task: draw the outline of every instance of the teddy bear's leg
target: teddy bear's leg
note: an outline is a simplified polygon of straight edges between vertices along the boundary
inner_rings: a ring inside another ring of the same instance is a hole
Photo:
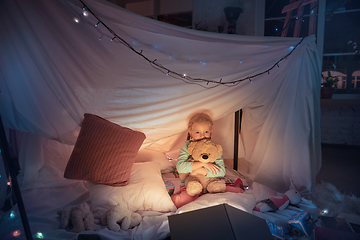
[[[222,193],[226,191],[226,184],[220,180],[214,180],[210,182],[207,186],[207,191],[210,193]]]
[[[118,223],[116,223],[122,220],[121,218],[120,220],[117,212],[108,212],[107,215],[107,226],[109,230],[117,232],[120,231],[120,227]]]
[[[92,214],[88,214],[84,219],[84,226],[86,231],[93,231],[95,230],[94,225],[94,216]]]
[[[141,223],[142,219],[141,215],[137,213],[132,213],[131,216],[131,222],[130,227],[132,228],[139,225]]]
[[[130,218],[127,216],[125,216],[122,221],[121,224],[121,229],[126,231],[127,230],[130,228],[131,222],[131,218]]]
[[[197,177],[191,175],[186,178],[185,183],[187,193],[191,196],[194,196],[201,193],[203,191],[203,187],[201,183],[200,182]]]
[[[71,220],[73,227],[70,231],[71,232],[78,233],[84,231],[85,231],[84,221],[83,220],[82,211],[79,209],[77,209],[73,211],[71,215]]]
[[[203,187],[200,182],[196,181],[190,181],[187,185],[187,186],[186,190],[187,192],[190,196],[194,196],[199,194],[202,193],[203,189]]]
[[[71,213],[73,208],[74,207],[70,206],[62,210],[60,210],[58,211],[58,215],[60,215],[61,219],[61,226],[62,228],[66,228],[68,225],[71,217]]]

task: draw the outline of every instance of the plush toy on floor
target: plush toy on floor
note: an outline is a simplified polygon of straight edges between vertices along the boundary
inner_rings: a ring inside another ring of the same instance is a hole
[[[102,217],[101,220],[101,224],[108,227],[109,230],[117,232],[120,231],[120,227],[123,230],[127,230],[134,227],[139,225],[141,223],[142,219],[141,215],[130,211],[125,207],[121,204],[117,204],[109,209]]]
[[[261,212],[266,212],[271,211],[275,212],[278,210],[283,210],[290,204],[295,205],[301,202],[301,196],[299,192],[293,189],[287,191],[284,195],[276,196],[263,200],[257,203],[253,210]]]
[[[73,206],[69,206],[62,210],[60,210],[56,213],[61,217],[61,227],[64,228],[68,227],[68,225],[72,225],[72,229],[69,231],[76,233],[78,233],[84,231],[93,231],[95,230],[94,225],[94,218],[93,214],[90,209],[89,205],[85,202],[81,204]]]
[[[221,193],[225,192],[226,188],[226,184],[218,178],[214,177],[207,177],[199,174],[195,175],[191,175],[187,173],[180,173],[179,176],[181,179],[185,179],[185,185],[187,193],[191,196],[194,196],[203,192],[216,193]],[[188,160],[194,162],[198,161],[206,163],[213,163],[217,158],[221,157],[222,153],[222,148],[220,144],[215,144],[209,139],[204,139],[199,141],[191,142],[188,147],[188,152],[193,157]]]

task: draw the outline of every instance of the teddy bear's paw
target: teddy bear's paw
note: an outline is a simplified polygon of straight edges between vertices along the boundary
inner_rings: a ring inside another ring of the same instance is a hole
[[[200,182],[195,181],[192,181],[188,182],[186,189],[187,193],[191,196],[193,196],[197,195],[201,193],[203,189],[203,187]]]
[[[120,231],[120,227],[118,223],[116,222],[109,223],[109,221],[107,225],[107,226],[109,230],[116,232]]]
[[[131,224],[131,220],[130,218],[126,216],[127,217],[124,217],[121,223],[121,229],[125,231],[129,229]]]
[[[142,219],[141,215],[137,213],[132,213],[131,217],[131,221],[130,228],[132,228],[139,225],[141,223]]]
[[[207,191],[210,193],[224,193],[226,191],[226,187],[225,183],[224,183],[221,181],[212,181],[214,182],[210,182],[207,187]]]

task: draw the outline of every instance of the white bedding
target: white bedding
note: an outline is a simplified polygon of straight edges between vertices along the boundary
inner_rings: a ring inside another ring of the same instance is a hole
[[[252,209],[259,200],[278,194],[274,191],[258,183],[253,183],[250,189],[242,193],[238,193],[206,194],[200,197],[195,201],[169,212],[149,211],[145,211],[141,210],[137,211],[143,217],[143,221],[139,226],[127,231],[113,232],[100,225],[96,225],[96,232],[83,232],[86,234],[98,234],[103,240],[108,239],[163,239],[170,235],[170,230],[168,222],[168,216],[172,214],[184,213],[188,211],[224,203],[227,203],[232,206],[273,222],[281,226],[285,226],[288,219],[295,213],[301,211],[308,211],[312,213],[318,212],[314,205],[309,201],[303,199],[299,208],[291,207],[276,213],[265,213],[253,212]],[[45,239],[76,239],[77,234],[68,232],[60,227],[60,219],[57,215],[57,210],[69,205],[75,205],[90,200],[89,192],[85,182],[76,182],[64,187],[29,189],[22,192],[22,194],[31,228],[33,235],[40,230],[43,234]],[[22,226],[20,217],[16,205],[13,210],[15,211],[15,217],[10,219],[8,215],[2,216],[0,224],[0,239],[12,239],[14,231],[20,229],[21,234],[15,239],[26,239]],[[163,179],[173,182],[178,193],[180,181],[171,173],[162,174]]]

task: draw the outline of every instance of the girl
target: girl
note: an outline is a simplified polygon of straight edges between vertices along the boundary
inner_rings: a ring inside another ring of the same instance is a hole
[[[188,135],[187,139],[181,148],[179,154],[176,166],[177,171],[180,173],[187,173],[193,175],[197,174],[201,174],[210,177],[225,177],[225,167],[223,159],[221,157],[217,159],[214,163],[190,162],[186,161],[191,157],[188,151],[188,147],[191,141],[197,141],[202,139],[207,138],[211,139],[211,135],[213,131],[213,122],[209,115],[202,113],[198,113],[193,116],[190,120],[188,124]],[[199,194],[194,196],[190,196],[186,191],[185,184],[185,180],[181,178],[180,190],[180,194],[173,194],[171,197],[173,201],[177,208],[178,208],[198,198]]]

